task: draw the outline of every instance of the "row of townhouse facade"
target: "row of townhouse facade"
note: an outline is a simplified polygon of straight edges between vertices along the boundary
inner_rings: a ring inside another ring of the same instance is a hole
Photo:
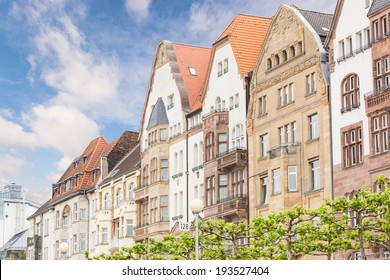
[[[53,188],[52,200],[29,219],[32,226],[41,226],[49,219],[48,233],[40,245],[42,259],[60,258],[59,245],[63,241],[71,245],[66,257],[81,260],[83,251],[89,251],[90,255],[113,252],[134,242],[147,242],[149,238],[159,238],[168,233],[179,234],[179,223],[195,220],[189,205],[193,198],[200,198],[204,204],[203,219],[223,219],[229,222],[250,221],[257,215],[264,215],[299,204],[312,209],[318,207],[324,199],[353,195],[364,185],[376,187],[375,178],[379,173],[389,177],[388,97],[390,88],[389,40],[390,0],[338,0],[334,15],[303,10],[295,6],[281,5],[275,15],[271,18],[238,14],[209,48],[193,46],[161,41],[157,46],[142,114],[137,146],[131,145],[126,149],[117,149],[117,143],[103,144],[94,168],[84,169],[83,176],[90,173],[89,186],[69,190],[78,199],[75,203],[67,195],[67,172]],[[64,228],[64,224],[70,224],[70,213],[77,211],[77,218],[72,220],[72,226]],[[109,155],[119,150],[123,152],[108,164]],[[76,161],[85,158],[86,151],[68,167],[73,168]],[[351,258],[348,254],[336,258]]]

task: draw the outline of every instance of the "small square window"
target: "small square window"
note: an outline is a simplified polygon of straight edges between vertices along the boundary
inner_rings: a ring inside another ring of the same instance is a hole
[[[192,67],[188,67],[190,74],[190,75],[194,76],[198,76],[197,75],[196,69]]]

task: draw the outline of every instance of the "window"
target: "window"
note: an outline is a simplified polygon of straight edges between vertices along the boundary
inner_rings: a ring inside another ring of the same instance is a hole
[[[290,53],[291,57],[295,57],[296,53],[295,51],[295,47],[293,46],[291,46],[290,49]]]
[[[215,204],[215,177],[210,177],[206,179],[207,185],[207,206],[211,206],[211,205]]]
[[[229,99],[229,110],[232,110],[234,107],[234,98],[232,95]]]
[[[126,222],[126,236],[133,236],[133,219],[127,219]]]
[[[356,33],[356,43],[358,51],[360,51],[363,46],[363,41],[362,32],[360,31]]]
[[[123,192],[122,188],[120,188],[117,190],[116,197],[116,207],[119,207],[120,204],[123,200]]]
[[[49,219],[45,219],[44,224],[44,236],[48,236],[49,234]]]
[[[340,53],[339,58],[340,56],[339,60],[344,60],[345,58],[345,47],[344,40],[340,40],[342,41],[339,41],[339,55]]]
[[[295,98],[294,93],[294,87],[293,83],[288,84],[290,85],[286,85],[278,89],[278,97],[279,107],[286,105],[294,101]]]
[[[218,65],[218,76],[219,78],[222,74],[222,62],[219,62]]]
[[[166,141],[167,134],[166,129],[167,128],[162,128],[164,129],[160,129],[160,141]]]
[[[60,226],[60,211],[56,211],[56,227],[59,228]]]
[[[182,215],[183,215],[183,192],[180,192],[179,195],[179,214]]]
[[[287,52],[285,49],[282,53],[281,58],[282,56],[282,62],[284,62],[288,59]]]
[[[175,193],[174,196],[174,216],[177,217],[178,215],[178,193]]]
[[[217,97],[215,103],[215,110],[218,112],[220,112],[222,108],[221,99],[220,97]]]
[[[157,162],[157,158],[153,158],[150,163],[150,183],[152,184],[156,182],[157,182],[157,173],[158,169]]]
[[[320,164],[319,160],[315,160],[315,161],[310,162],[311,172],[311,182],[312,190],[316,190],[320,188]]]
[[[167,221],[169,220],[168,213],[168,196],[166,195],[162,196],[161,197],[161,221]]]
[[[228,63],[228,58],[224,59],[224,73],[227,73],[228,71],[229,66]]]
[[[132,182],[131,182],[128,188],[128,196],[129,200],[134,200],[134,198],[135,184]]]
[[[291,141],[294,146],[297,142],[297,135],[296,126],[296,122],[292,122],[291,125],[292,132]]]
[[[288,190],[291,191],[296,191],[297,189],[297,171],[296,166],[288,166]]]
[[[78,212],[76,211],[78,211],[77,207],[77,203],[74,203],[73,210],[73,220],[75,221],[79,218],[77,216]]]
[[[239,124],[233,128],[232,135],[232,147],[235,148],[240,148],[245,146],[244,139],[244,129],[243,125]]]
[[[261,205],[268,204],[268,177],[262,177],[261,179],[260,177],[261,192],[260,197],[261,195]]]
[[[80,218],[81,220],[85,220],[87,217],[87,213],[86,208],[81,208],[80,211]]]
[[[164,159],[162,160],[161,161],[161,180],[163,181],[167,181],[168,179],[168,160]]]
[[[369,47],[371,43],[370,30],[371,29],[368,28],[364,29],[364,36],[365,44],[365,48],[368,48]]]
[[[237,94],[239,93],[235,94],[235,108],[239,107],[239,94]]]
[[[386,16],[385,16],[381,18],[382,32],[382,37],[386,37],[388,31],[387,20]]]
[[[342,106],[341,113],[344,113],[352,110],[359,107],[360,105],[359,94],[360,96],[359,85],[359,77],[355,74],[351,74],[344,78],[341,89],[342,97]]]
[[[77,246],[78,242],[77,239],[77,235],[73,235],[73,253],[77,253]]]
[[[275,57],[275,66],[279,65],[280,63],[280,59],[278,54],[276,54]]]
[[[227,134],[225,133],[222,133],[218,134],[218,151],[219,155],[221,155],[227,152]]]
[[[381,64],[382,66],[381,61],[382,60],[378,60],[377,62],[376,60],[376,72],[377,76],[383,75],[382,74],[382,69]]]
[[[318,123],[318,115],[316,114],[309,116],[310,135],[310,139],[314,139],[319,138]]]
[[[379,39],[379,23],[377,19],[376,22],[375,20],[373,24],[374,32],[374,39],[377,40]]]
[[[104,199],[104,207],[106,210],[111,209],[111,197],[109,193],[106,193]]]
[[[268,148],[268,134],[263,134],[265,135],[260,136],[261,148],[260,146],[261,150],[260,152],[261,158],[262,158],[267,156]]]
[[[372,130],[371,134],[373,145],[373,150],[374,154],[378,154],[389,150],[389,134],[388,117],[388,113],[386,112],[382,113],[377,117],[372,118]]]
[[[179,172],[183,172],[183,160],[184,162],[183,157],[183,152],[184,151],[180,150],[179,155]]]
[[[296,143],[296,122],[292,122],[291,124],[287,124],[283,126],[278,128],[279,136],[279,145],[286,144],[290,145]]]
[[[272,61],[269,57],[267,60],[267,70],[270,70],[272,67]]]
[[[370,7],[371,3],[370,5],[371,0],[365,0],[365,7],[366,9]]]
[[[273,179],[273,193],[276,194],[280,193],[281,191],[281,186],[280,173],[280,169],[276,169],[272,171]]]
[[[193,165],[194,167],[198,166],[199,162],[198,164],[198,153],[199,153],[198,149],[198,145],[196,144],[194,145],[193,156]]]
[[[65,184],[65,191],[67,191],[71,189],[71,180],[67,180]]]
[[[390,72],[390,64],[389,57],[385,57],[387,58],[384,58],[384,69],[385,73]]]
[[[243,172],[242,170],[238,170],[231,173],[233,175],[231,175],[233,191],[234,196],[238,197],[242,195],[244,191],[244,183]]]
[[[347,39],[346,37],[347,49],[347,56],[349,57],[353,55],[353,48],[352,41],[352,37],[348,37]]]
[[[167,108],[168,110],[174,107],[174,94],[172,94],[168,96]]]
[[[263,96],[258,99],[259,105],[259,116],[266,114],[267,114],[267,96]]]
[[[102,227],[101,232],[101,244],[108,244],[108,228],[106,227]]]
[[[226,174],[222,174],[220,175],[219,176],[219,200],[221,201],[227,198],[228,197],[227,182],[227,176]]]
[[[376,81],[376,90],[377,92],[381,92],[383,88],[382,82],[382,78],[378,78]]]
[[[85,251],[86,249],[86,233],[80,233],[80,251]]]
[[[315,73],[312,73],[306,76],[306,95],[312,94],[316,92],[316,77]]]
[[[193,76],[197,76],[196,69],[193,67],[188,67],[190,75]]]
[[[206,139],[206,161],[212,160],[214,157],[214,134],[215,133],[211,132],[207,134]]]

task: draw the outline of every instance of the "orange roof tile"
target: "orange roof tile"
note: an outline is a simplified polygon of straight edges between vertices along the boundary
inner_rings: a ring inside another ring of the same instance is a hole
[[[272,19],[270,18],[254,16],[250,15],[238,14],[224,31],[218,38],[214,44],[215,44],[227,37],[229,40],[231,45],[242,77],[244,77],[251,71],[252,71],[258,57]]]
[[[194,105],[200,90],[204,84],[206,77],[208,64],[210,59],[211,49],[207,48],[173,43],[173,47],[183,80],[187,91],[189,103],[191,109]],[[189,68],[190,67],[194,68],[196,72],[196,75],[191,75]]]

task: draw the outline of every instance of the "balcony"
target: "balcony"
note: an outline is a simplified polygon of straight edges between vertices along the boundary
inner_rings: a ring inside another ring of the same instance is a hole
[[[360,108],[360,102],[357,102],[357,103],[343,107],[344,108],[340,109],[340,113],[342,114],[352,111],[352,110]]]
[[[383,104],[386,102],[390,100],[390,84],[388,85],[386,85],[380,89],[377,89],[368,93],[364,94],[364,98],[366,102],[366,108],[376,107],[378,105]]]
[[[219,171],[223,171],[235,168],[236,167],[245,167],[247,163],[247,151],[245,148],[241,147],[237,147],[235,148],[230,150],[226,152],[219,154],[217,159],[218,163],[217,167]]]
[[[237,195],[229,197],[219,200],[218,200],[217,204],[212,205],[204,208],[204,214],[205,218],[221,218],[236,215],[240,218],[245,218],[247,210],[248,200],[246,195]]]
[[[148,196],[149,196],[149,187],[148,189],[149,185],[147,184],[143,184],[145,185],[142,185],[135,190],[135,199],[136,201],[144,198]]]
[[[268,151],[269,155],[269,158],[272,159],[279,157],[283,155],[295,155],[297,150],[297,146],[301,146],[299,142],[295,142],[293,143],[287,143],[281,144],[277,146],[272,148]]]
[[[114,239],[114,240],[109,241],[108,247],[109,251],[115,251],[119,250],[119,241],[118,239]]]
[[[162,236],[165,234],[169,233],[169,221],[161,221],[156,223],[150,224],[148,223],[139,225],[135,227],[134,228],[134,241],[141,241],[147,238],[151,237]]]
[[[217,109],[213,110],[203,116],[203,120],[209,119],[212,118],[216,125],[217,124],[228,123],[228,109]]]

